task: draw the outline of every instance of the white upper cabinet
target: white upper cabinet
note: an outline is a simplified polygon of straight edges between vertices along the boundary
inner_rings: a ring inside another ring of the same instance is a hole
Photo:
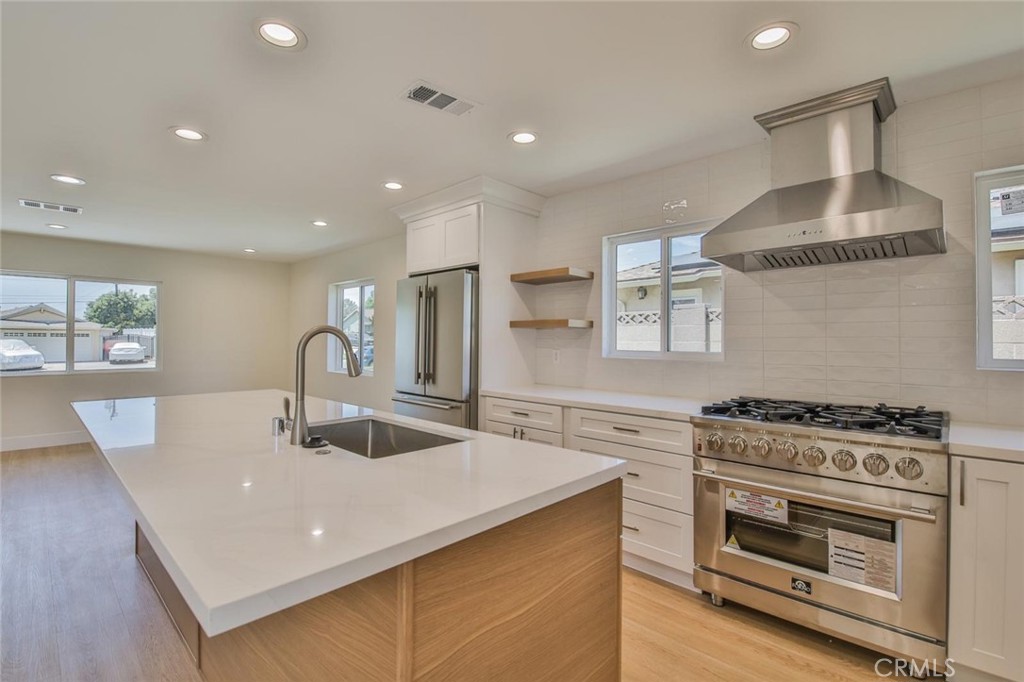
[[[396,207],[394,211],[407,224],[407,273],[414,274],[481,264],[481,236],[484,229],[484,207],[506,209],[535,219],[543,203],[542,197],[486,177],[481,176]],[[503,221],[494,219],[490,210],[487,220],[491,232],[504,229]],[[501,239],[496,235],[492,235],[492,241]]]
[[[479,259],[480,204],[471,205],[412,222],[407,225],[407,269],[410,274],[477,264]]]

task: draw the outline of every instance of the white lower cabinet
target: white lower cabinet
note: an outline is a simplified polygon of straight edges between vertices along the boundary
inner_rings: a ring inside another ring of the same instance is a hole
[[[666,573],[659,568],[656,574],[667,580],[692,587],[693,559],[693,487],[692,426],[686,422],[594,410],[573,408],[567,417],[569,428],[567,448],[619,458],[628,461],[627,473],[623,478],[623,516],[622,547],[624,552],[674,570]]]
[[[623,550],[665,565],[683,572],[693,574],[693,516],[630,500],[623,499],[623,529],[622,540]]]
[[[526,441],[546,444],[561,447],[563,446],[563,439],[562,434],[545,431],[533,428],[522,427],[488,420],[485,427],[485,432]]]
[[[571,449],[625,459],[630,463],[623,481],[623,497],[687,514],[693,514],[692,456],[676,455],[663,452],[574,436]]]
[[[1024,464],[953,456],[951,470],[950,505],[950,585],[948,651],[957,670],[956,679],[1003,679],[1018,682],[1024,681]],[[985,677],[971,677],[963,666],[983,673]]]
[[[562,407],[546,404],[490,397],[485,397],[483,401],[484,427],[485,432],[531,442],[563,447],[562,422]]]

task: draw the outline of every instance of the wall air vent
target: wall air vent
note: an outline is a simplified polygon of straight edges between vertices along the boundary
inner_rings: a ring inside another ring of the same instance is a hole
[[[19,199],[20,206],[28,208],[32,208],[63,213],[67,214],[80,215],[85,211],[80,207],[72,206],[35,200]]]
[[[422,81],[418,81],[407,88],[402,97],[408,101],[428,106],[438,110],[458,116],[467,113],[477,106],[477,104],[453,94],[444,92],[441,87]]]

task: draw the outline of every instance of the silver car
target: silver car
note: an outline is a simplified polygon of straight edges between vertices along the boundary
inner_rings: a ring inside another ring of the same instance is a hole
[[[145,362],[145,350],[139,343],[131,342],[117,342],[110,348],[108,359],[111,364],[139,362]]]
[[[17,339],[2,339],[0,343],[0,370],[26,370],[42,368],[45,363],[45,359],[43,354],[30,346],[24,341]]]

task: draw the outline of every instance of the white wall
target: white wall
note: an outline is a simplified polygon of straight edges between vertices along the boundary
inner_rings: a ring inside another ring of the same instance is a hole
[[[327,373],[326,368],[327,352],[326,338],[322,336],[311,341],[307,350],[307,394],[390,411],[394,384],[396,283],[405,277],[405,236],[401,235],[294,263],[290,269],[290,294],[286,359],[281,363],[288,373],[287,390],[294,389],[294,360],[295,346],[300,336],[310,327],[327,323],[329,285],[333,283],[364,279],[375,279],[375,323],[374,374],[353,378],[341,373]]]
[[[536,378],[541,383],[685,396],[706,402],[742,393],[849,402],[887,401],[950,410],[956,418],[1024,425],[1024,373],[975,370],[973,172],[1024,163],[1024,79],[1013,79],[902,105],[883,126],[883,170],[943,199],[949,253],[879,262],[746,274],[725,269],[725,362],[666,362],[601,358],[600,273],[594,282],[545,287],[536,297],[539,317],[572,316],[595,319],[595,329],[542,331],[537,334]],[[572,265],[600,271],[602,235],[663,225],[662,206],[667,200],[688,199],[688,220],[726,217],[770,187],[770,147],[766,142],[548,199],[541,217],[535,266]]]
[[[159,351],[163,368],[155,372],[82,373],[71,375],[4,376],[0,381],[2,450],[84,441],[88,438],[68,404],[75,400],[284,387],[288,364],[287,330],[280,321],[289,303],[289,269],[287,265],[166,250],[124,246],[5,232],[0,240],[0,265],[3,269],[140,280],[159,282]]]

